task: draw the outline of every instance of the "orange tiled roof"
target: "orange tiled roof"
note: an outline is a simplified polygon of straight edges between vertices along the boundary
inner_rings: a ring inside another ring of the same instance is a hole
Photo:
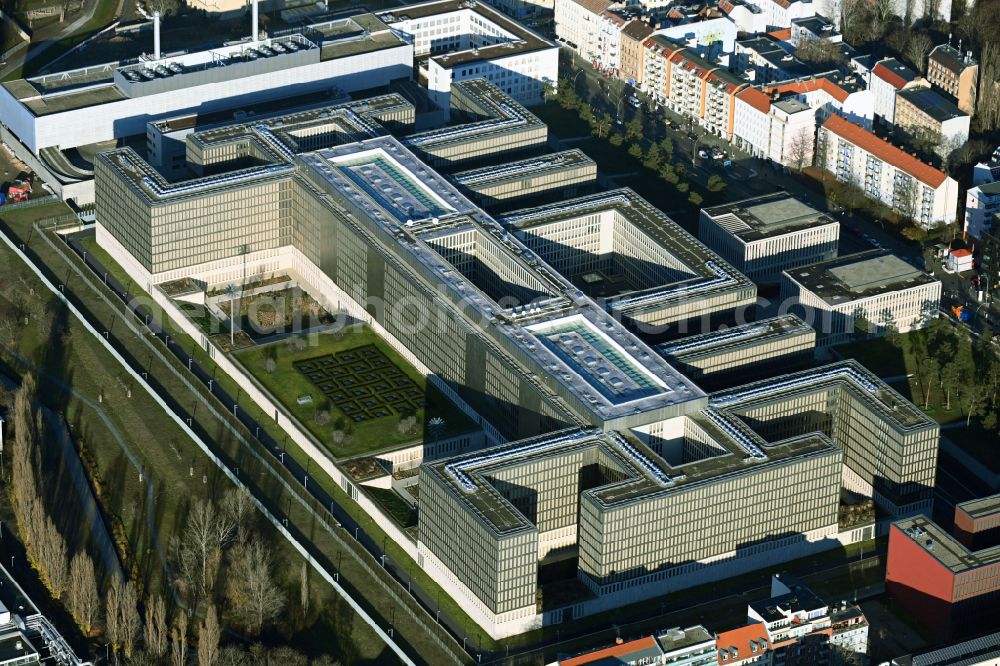
[[[746,659],[751,656],[761,654],[762,648],[766,651],[766,646],[770,644],[763,623],[756,623],[721,633],[716,638],[717,658],[719,664],[727,664]],[[721,652],[735,647],[738,651],[738,656],[734,659],[730,658],[723,662]],[[757,642],[757,652],[754,652],[751,646],[751,642]]]
[[[753,87],[749,87],[737,93],[737,97],[757,110],[766,114],[770,112],[771,101],[770,97],[761,91]]]
[[[823,90],[839,102],[844,102],[850,94],[831,80],[825,77],[820,78],[792,82],[770,87],[766,90],[770,93],[776,92],[778,93],[793,92],[798,94],[802,94],[819,90]]]
[[[768,36],[774,39],[781,41],[786,41],[791,39],[791,29],[789,28],[771,31],[767,33]]]
[[[950,251],[953,257],[959,258],[971,256],[973,254],[967,249],[958,249]]]
[[[652,635],[638,640],[619,644],[614,646],[575,657],[565,660],[559,662],[560,666],[581,666],[605,659],[614,657],[623,656],[641,650],[651,649],[658,646]]]
[[[875,66],[872,70],[872,74],[877,76],[891,85],[898,90],[903,88],[908,83],[905,79],[880,63]]]
[[[936,190],[948,178],[945,174],[875,135],[861,127],[852,123],[837,115],[832,115],[824,122],[823,127],[919,180]]]

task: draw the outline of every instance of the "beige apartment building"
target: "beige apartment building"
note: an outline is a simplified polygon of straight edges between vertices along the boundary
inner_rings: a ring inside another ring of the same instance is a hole
[[[976,106],[979,70],[979,65],[971,56],[971,52],[964,54],[946,43],[935,47],[928,56],[927,79],[935,86],[956,100],[958,108],[967,114],[974,115]]]

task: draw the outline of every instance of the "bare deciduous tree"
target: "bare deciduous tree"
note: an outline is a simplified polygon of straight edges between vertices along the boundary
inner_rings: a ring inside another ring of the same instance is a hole
[[[171,631],[171,635],[170,660],[171,666],[184,666],[187,662],[188,647],[187,646],[188,622],[187,615],[181,610],[175,619],[174,626]]]
[[[120,648],[123,638],[121,623],[121,608],[124,602],[124,582],[115,577],[111,582],[107,591],[105,615],[105,622],[106,636],[112,650],[116,651]]]
[[[207,609],[204,621],[200,628],[198,639],[198,660],[199,666],[216,666],[219,655],[219,644],[221,636],[221,631],[215,606],[210,604]]]
[[[303,615],[308,614],[310,597],[309,590],[309,578],[308,576],[309,570],[307,562],[303,562],[302,565],[300,575],[300,604]]]
[[[97,619],[99,613],[101,601],[97,586],[96,577],[93,564],[89,556],[84,552],[79,552],[73,558],[70,565],[68,595],[68,606],[74,618],[84,634],[89,634]]]
[[[177,571],[182,583],[186,586],[189,593],[197,596],[212,590],[220,558],[221,538],[230,539],[231,523],[228,519],[220,521],[216,519],[218,515],[212,503],[206,500],[202,500],[195,503],[188,515],[185,528],[180,538],[172,544],[177,562]]]
[[[912,65],[919,71],[923,72],[925,59],[934,45],[930,36],[925,33],[912,33],[906,47],[905,55]]]
[[[262,629],[264,624],[278,615],[285,606],[285,597],[283,591],[274,583],[271,571],[271,557],[266,547],[258,537],[236,547],[228,578],[227,597],[231,608],[241,620],[249,633],[256,634]]]
[[[245,485],[228,490],[222,502],[222,511],[232,527],[232,539],[238,542],[244,541],[248,523],[256,508],[253,498]]]
[[[44,513],[38,517],[39,527],[41,534],[38,540],[37,559],[41,567],[42,576],[48,587],[55,598],[59,599],[67,589],[69,582],[68,559],[66,543],[53,521]]]
[[[145,642],[146,650],[158,659],[162,659],[166,655],[168,644],[168,634],[165,603],[162,596],[158,595],[147,603],[145,613]]]
[[[979,92],[977,99],[976,119],[981,128],[988,131],[1000,127],[1000,95],[997,94],[1000,89],[1000,41],[991,41],[984,44],[980,53]]]
[[[136,582],[130,580],[125,584],[119,609],[120,615],[119,619],[123,649],[126,657],[132,657],[135,652],[136,643],[141,627],[141,620],[138,608],[139,595]]]

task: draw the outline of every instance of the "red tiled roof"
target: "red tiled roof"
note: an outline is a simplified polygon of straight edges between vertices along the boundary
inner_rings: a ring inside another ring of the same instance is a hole
[[[956,249],[951,251],[951,255],[957,258],[961,258],[965,257],[972,256],[972,253],[967,249]]]
[[[645,22],[639,19],[632,19],[621,32],[626,36],[636,41],[640,41],[644,40],[654,32],[653,28]]]
[[[762,650],[766,650],[765,646],[769,645],[767,635],[763,623],[757,623],[720,633],[716,638],[717,658],[719,664],[729,664],[747,659],[752,656],[761,654]],[[738,657],[728,659],[724,662],[721,656],[721,652],[735,647],[738,651]],[[754,652],[751,646],[751,642],[757,642],[757,652]]]
[[[781,41],[786,41],[791,39],[791,31],[790,27],[785,29],[780,29],[772,31],[767,33],[768,36],[774,39]]]
[[[875,135],[837,115],[832,115],[824,122],[823,127],[843,138],[928,185],[936,189],[948,178],[945,174]]]
[[[849,93],[828,78],[822,77],[822,78],[798,81],[787,83],[781,85],[768,88],[767,92],[771,93],[775,92],[779,93],[792,92],[799,94],[803,94],[820,90],[824,91],[841,103],[848,99]]]
[[[749,87],[737,93],[737,97],[757,110],[765,114],[769,113],[771,102],[770,97],[761,91],[755,88]]]
[[[872,74],[887,82],[888,83],[898,90],[903,88],[908,83],[905,79],[896,73],[892,71],[880,63],[875,66],[872,70]]]
[[[616,645],[605,649],[599,650],[565,660],[559,661],[560,666],[581,666],[608,658],[624,656],[636,651],[650,649],[657,647],[657,644],[652,635],[644,638]]]

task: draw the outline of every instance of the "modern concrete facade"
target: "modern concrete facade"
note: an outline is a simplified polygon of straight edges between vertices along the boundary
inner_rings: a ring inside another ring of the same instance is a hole
[[[949,44],[935,46],[928,55],[927,72],[927,80],[937,88],[954,99],[961,110],[968,115],[974,115],[977,101],[979,65],[971,56],[971,52],[963,54]]]
[[[771,563],[793,556],[795,545],[835,538],[837,509],[841,486],[870,496],[893,515],[931,506],[939,426],[857,363],[845,362],[713,394],[706,408],[676,419],[640,437],[589,431],[568,431],[427,464],[421,467],[420,554],[449,592],[495,636],[525,629],[664,593],[693,584],[691,574],[747,565],[764,552]],[[536,598],[537,566],[555,553],[578,556],[578,579],[597,597],[555,612],[540,612]],[[732,511],[747,497],[753,498],[753,511]]]
[[[676,416],[705,399],[701,392],[582,293],[394,139],[368,124],[369,137],[343,144],[332,132],[300,154],[293,140],[298,127],[287,118],[189,136],[190,161],[211,166],[215,175],[169,184],[129,148],[108,152],[98,157],[98,241],[128,255],[153,283],[199,274],[207,281],[227,279],[227,267],[274,270],[288,265],[307,278],[319,302],[347,301],[370,310],[370,316],[478,411],[497,421],[494,431],[509,437],[532,435],[568,425],[587,424],[603,429],[642,427]],[[249,153],[260,165],[226,172],[226,164]]]
[[[840,228],[839,222],[785,193],[776,193],[700,210],[698,238],[754,282],[779,282],[782,270],[834,258],[837,253]]]
[[[735,310],[752,308],[756,298],[756,288],[748,279],[690,235],[672,220],[628,188],[596,194],[504,215],[499,219],[538,256],[603,305],[616,319],[627,322],[645,334],[654,336],[693,332],[707,328],[712,320],[720,317],[731,318]]]
[[[536,104],[542,102],[545,85],[555,85],[558,77],[558,46],[485,3],[462,0],[435,0],[431,2],[401,6],[379,13],[379,18],[411,44],[420,78],[425,82],[433,101],[441,108],[449,108],[448,96],[454,83],[466,80],[484,78],[505,93],[522,104]]]
[[[802,367],[812,361],[816,342],[816,331],[796,315],[790,314],[683,338],[678,341],[657,344],[654,349],[682,371],[705,388],[722,388],[744,383],[766,373],[774,374],[774,370]]]
[[[544,148],[548,137],[547,126],[529,111],[487,81],[481,79],[462,82],[453,86],[450,98],[450,115],[454,124],[404,137],[404,144],[435,168],[445,169],[485,162],[495,163],[498,157]]]
[[[455,174],[452,178],[453,182],[468,193],[473,200],[485,207],[514,202],[518,200],[546,195],[562,198],[576,196],[592,189],[596,182],[598,165],[580,150],[574,149],[489,167],[485,167]]]
[[[868,323],[867,334],[882,335],[890,325],[901,333],[924,327],[938,312],[941,296],[941,283],[898,257],[875,250],[784,271],[780,294],[785,303],[794,303],[799,314],[818,331],[818,345],[827,346],[848,342],[856,336],[856,323],[862,319]]]
[[[958,184],[954,179],[862,128],[838,116],[830,116],[818,131],[815,164],[835,175],[838,180],[861,188],[867,195],[927,228],[954,221],[957,214]]]

